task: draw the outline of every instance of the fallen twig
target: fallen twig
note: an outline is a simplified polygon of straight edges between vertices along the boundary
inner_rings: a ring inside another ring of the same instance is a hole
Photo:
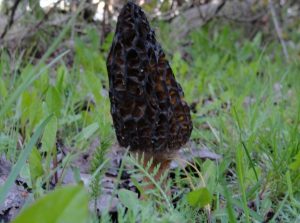
[[[4,29],[3,33],[1,34],[0,39],[3,39],[11,26],[13,25],[14,21],[14,17],[16,10],[18,6],[21,1],[22,0],[16,0],[14,4],[11,9],[11,14],[7,24]]]
[[[276,13],[274,7],[273,1],[271,0],[269,0],[269,7],[272,17],[273,22],[275,27],[276,32],[281,44],[282,48],[286,61],[287,62],[289,62],[289,55],[287,49],[286,44],[283,38],[282,30],[279,24]]]

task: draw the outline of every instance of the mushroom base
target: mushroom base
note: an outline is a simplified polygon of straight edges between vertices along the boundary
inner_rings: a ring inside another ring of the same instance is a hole
[[[131,154],[135,156],[142,164],[144,168],[148,167],[150,168],[148,169],[148,170],[151,175],[155,169],[159,164],[159,168],[154,176],[154,180],[158,182],[165,173],[169,171],[170,168],[170,164],[173,158],[175,158],[176,154],[175,152],[168,154],[168,156],[164,153],[165,154],[158,153],[152,154],[141,152],[131,152]],[[142,189],[145,193],[145,191],[155,189],[155,184],[149,178],[145,176],[143,179],[143,183],[146,183],[146,187],[145,185]],[[148,165],[149,162],[152,162],[150,166],[150,167]],[[144,197],[142,191],[142,198]],[[165,192],[168,193],[170,192]]]

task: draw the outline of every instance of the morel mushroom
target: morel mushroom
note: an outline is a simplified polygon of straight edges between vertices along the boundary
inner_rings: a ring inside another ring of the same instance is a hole
[[[189,107],[183,99],[183,91],[180,85],[176,81],[171,68],[160,45],[156,40],[154,31],[150,27],[149,23],[144,13],[140,7],[129,1],[122,9],[118,18],[114,39],[107,60],[107,67],[109,79],[109,95],[111,103],[111,113],[116,134],[119,144],[124,147],[129,147],[130,151],[144,157],[144,166],[149,159],[153,159],[151,170],[160,162],[160,169],[157,178],[169,167],[169,163],[181,146],[187,142],[191,134],[192,129],[192,125]]]

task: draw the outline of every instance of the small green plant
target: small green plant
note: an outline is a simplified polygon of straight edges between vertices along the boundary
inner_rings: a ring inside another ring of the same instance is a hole
[[[100,145],[96,150],[93,155],[93,157],[91,161],[91,169],[92,173],[95,173],[99,167],[100,166],[105,163],[106,159],[107,161],[106,155],[111,145],[111,142],[107,139],[102,141],[101,141]],[[102,185],[101,184],[101,180],[106,169],[105,167],[104,167],[95,175],[90,184],[91,191],[91,195],[94,200],[94,207],[96,212],[97,204],[97,200],[101,194],[102,190],[101,192]]]
[[[88,218],[88,197],[86,192],[83,186],[69,186],[57,189],[54,191],[37,200],[31,205],[23,210],[12,222],[15,223],[38,223],[43,222],[47,223],[60,222],[72,222],[85,223]]]

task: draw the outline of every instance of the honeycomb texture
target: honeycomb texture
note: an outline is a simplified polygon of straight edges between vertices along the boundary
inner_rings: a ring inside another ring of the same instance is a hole
[[[189,107],[183,99],[183,92],[181,87],[176,81],[170,66],[160,45],[156,40],[154,31],[151,28],[144,13],[140,7],[129,1],[122,9],[119,16],[113,42],[107,60],[107,67],[109,79],[109,95],[111,103],[111,112],[116,133],[117,139],[121,146],[129,147],[131,151],[138,151],[155,154],[171,154],[177,150],[188,141],[192,130],[192,125]]]

